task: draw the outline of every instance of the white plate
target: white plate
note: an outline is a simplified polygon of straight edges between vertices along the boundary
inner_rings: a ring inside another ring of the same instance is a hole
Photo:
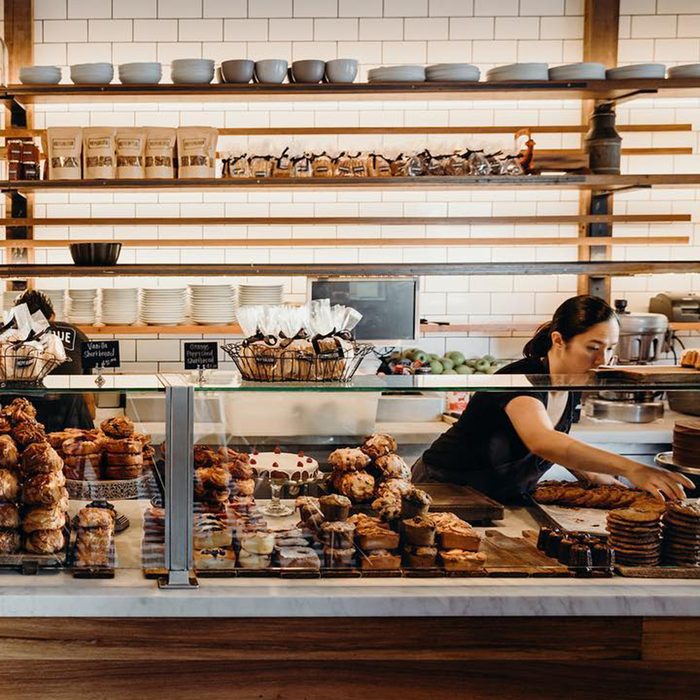
[[[638,64],[610,69],[606,71],[606,79],[661,79],[665,77],[666,68],[664,64],[652,63],[648,64]]]
[[[553,67],[549,69],[549,79],[552,80],[604,80],[606,77],[606,71],[605,67],[602,63],[590,62],[583,62]]]
[[[700,64],[688,64],[677,66],[668,67],[668,78],[695,78],[700,77]]]

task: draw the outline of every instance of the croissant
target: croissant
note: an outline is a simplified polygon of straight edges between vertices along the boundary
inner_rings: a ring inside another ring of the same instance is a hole
[[[62,529],[49,529],[45,530],[36,530],[31,532],[25,539],[25,547],[28,552],[40,554],[52,554],[61,551],[65,545],[65,538]]]

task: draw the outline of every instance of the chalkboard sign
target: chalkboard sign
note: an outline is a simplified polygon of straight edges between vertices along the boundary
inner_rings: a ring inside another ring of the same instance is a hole
[[[120,361],[119,341],[88,341],[82,343],[81,348],[83,369],[91,369],[97,367],[119,367]]]
[[[185,370],[210,369],[218,369],[218,347],[216,342],[184,342]]]

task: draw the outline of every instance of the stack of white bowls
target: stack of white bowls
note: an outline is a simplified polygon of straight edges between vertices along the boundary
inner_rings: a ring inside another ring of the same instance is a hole
[[[185,322],[186,314],[187,288],[162,289],[158,288],[143,288],[141,292],[141,320],[148,325],[177,325]]]
[[[480,71],[478,67],[467,63],[445,63],[428,66],[425,70],[427,81],[440,81],[451,82],[455,81],[462,82],[478,82],[480,78]]]
[[[178,84],[208,84],[213,80],[214,74],[214,61],[209,59],[176,59],[171,62],[171,78],[173,83]]]
[[[121,64],[119,67],[119,79],[122,84],[155,84],[159,83],[162,77],[162,65],[158,62],[137,62],[133,63]]]
[[[21,83],[26,84],[42,85],[57,84],[60,82],[62,75],[61,69],[56,66],[29,66],[20,68],[19,75],[19,79]]]
[[[45,290],[39,290],[49,298],[53,307],[55,316],[55,320],[60,321],[65,319],[65,309],[66,305],[65,300],[65,289],[47,289]]]
[[[668,78],[696,78],[700,77],[700,64],[696,63],[669,67],[668,72]]]
[[[557,66],[549,69],[549,80],[606,80],[606,69],[604,64],[596,62],[580,62],[566,65]]]
[[[203,324],[231,324],[235,319],[235,293],[232,285],[189,285],[191,296],[191,318],[194,323]]]
[[[424,82],[426,79],[426,70],[424,66],[418,65],[402,65],[400,66],[382,66],[368,71],[368,80],[370,83],[381,82]]]
[[[646,64],[635,64],[606,70],[606,78],[611,80],[622,79],[661,79],[665,78],[666,70],[665,64],[655,63],[650,63]]]
[[[136,323],[138,319],[139,292],[138,288],[107,288],[102,290],[101,305],[101,320],[104,324],[111,325],[130,325]]]
[[[238,289],[238,306],[266,305],[278,305],[282,303],[283,299],[283,284],[263,285],[241,284]]]
[[[69,289],[68,292],[70,303],[68,318],[71,323],[85,325],[91,325],[95,323],[96,319],[96,309],[97,289]]]
[[[548,66],[546,63],[517,63],[495,67],[487,72],[487,81],[546,81],[549,79]]]
[[[114,71],[112,63],[86,63],[72,65],[70,68],[71,81],[75,84],[107,84],[111,82],[114,76]]]

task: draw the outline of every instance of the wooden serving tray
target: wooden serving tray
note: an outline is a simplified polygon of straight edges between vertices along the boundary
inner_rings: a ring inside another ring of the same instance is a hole
[[[522,537],[509,537],[496,530],[486,530],[480,550],[487,555],[485,569],[489,576],[520,577],[536,576],[543,577],[566,577],[571,576],[568,567],[559,563],[556,559],[547,556],[537,548],[532,537],[535,532],[525,531]]]
[[[602,378],[613,379],[617,378],[640,383],[650,379],[662,382],[676,382],[680,383],[697,381],[700,376],[700,370],[678,366],[658,365],[622,365],[620,366],[606,367],[595,369],[596,375]]]
[[[626,577],[643,578],[685,579],[700,579],[700,567],[690,567],[668,566],[662,565],[655,567],[640,567],[615,564],[615,571],[621,575]]]
[[[504,506],[473,488],[468,486],[444,483],[415,483],[415,487],[424,490],[432,497],[431,512],[451,512],[469,522],[488,520],[502,520],[504,516]]]

